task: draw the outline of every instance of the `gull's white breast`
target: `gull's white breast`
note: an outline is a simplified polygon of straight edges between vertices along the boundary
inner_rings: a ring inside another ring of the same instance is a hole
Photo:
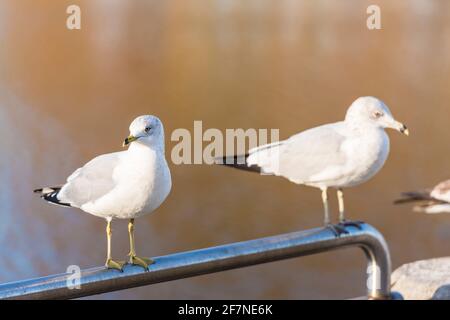
[[[345,176],[332,184],[331,187],[350,187],[358,185],[367,181],[377,174],[383,166],[389,154],[390,145],[388,136],[383,129],[371,129],[359,136],[352,137],[345,142],[342,147],[348,160],[346,163],[344,171],[348,173]]]

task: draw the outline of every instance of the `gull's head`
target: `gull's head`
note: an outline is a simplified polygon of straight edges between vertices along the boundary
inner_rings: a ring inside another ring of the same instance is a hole
[[[130,131],[130,136],[126,138],[123,144],[124,148],[132,143],[138,143],[143,144],[149,146],[153,146],[165,143],[164,142],[164,131],[162,123],[156,116],[149,115],[145,115],[137,118],[132,122],[129,129]]]
[[[380,100],[374,97],[360,97],[354,101],[347,111],[345,121],[357,126],[360,124],[365,126],[370,125],[381,129],[390,128],[396,130],[408,136],[409,132],[406,126],[402,123],[394,119],[388,107]]]

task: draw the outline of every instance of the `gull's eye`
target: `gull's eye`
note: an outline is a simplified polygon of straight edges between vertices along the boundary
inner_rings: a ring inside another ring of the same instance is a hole
[[[146,133],[149,133],[151,131],[151,127],[146,127],[145,130]]]
[[[375,118],[379,118],[383,116],[383,113],[379,111],[375,111],[373,114],[373,115]]]

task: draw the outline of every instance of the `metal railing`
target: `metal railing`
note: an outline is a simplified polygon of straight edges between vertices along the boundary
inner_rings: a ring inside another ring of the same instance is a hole
[[[360,229],[352,226],[346,227],[348,233],[337,237],[329,228],[320,228],[286,234],[192,251],[179,253],[153,258],[155,262],[147,271],[138,266],[126,265],[123,272],[99,267],[85,270],[81,272],[80,289],[70,289],[67,284],[73,274],[54,275],[41,278],[10,283],[0,285],[0,299],[71,299],[158,283],[191,277],[297,257],[315,254],[345,247],[356,246],[362,248],[368,260],[368,280],[367,299],[392,299],[390,288],[391,262],[387,245],[382,235],[374,228],[367,224],[362,224]]]

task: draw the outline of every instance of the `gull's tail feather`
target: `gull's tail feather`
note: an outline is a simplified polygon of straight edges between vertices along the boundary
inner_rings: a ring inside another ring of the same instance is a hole
[[[246,155],[232,156],[228,156],[216,158],[215,164],[222,165],[232,167],[238,169],[252,172],[261,173],[261,167],[260,167],[256,165],[249,165],[247,161],[249,154],[244,154]]]
[[[56,187],[47,187],[34,190],[33,192],[39,194],[41,198],[48,202],[52,204],[58,205],[60,206],[71,207],[71,205],[70,204],[61,202],[58,198],[58,195],[62,188],[63,187],[60,186]]]

